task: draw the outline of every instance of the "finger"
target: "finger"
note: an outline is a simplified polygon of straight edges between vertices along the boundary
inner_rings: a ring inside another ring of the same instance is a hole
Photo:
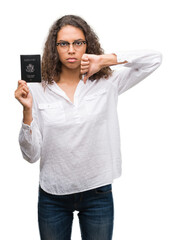
[[[88,67],[89,67],[89,61],[84,62],[82,61],[80,66],[81,68]]]
[[[83,54],[82,58],[80,59],[83,61],[88,61],[88,57],[87,54]]]
[[[24,85],[20,85],[17,90],[19,91],[19,92],[23,90],[27,92],[28,94],[29,90],[28,86]]]
[[[18,86],[23,84],[26,85],[27,85],[26,81],[22,80],[19,80],[18,82]]]
[[[81,61],[81,64],[82,66],[89,65],[89,61]]]
[[[90,69],[86,67],[86,68],[81,69],[80,72],[82,74],[84,74],[88,72],[89,70]]]
[[[17,90],[14,92],[14,93],[16,100],[18,98],[19,94]]]
[[[20,90],[22,91],[15,91],[15,98],[19,100],[22,98],[20,97],[25,98],[29,95],[28,94],[25,90]]]
[[[25,98],[29,95],[28,94],[26,91],[22,90],[22,92],[21,96],[24,98]]]
[[[87,69],[88,70],[89,69],[89,65],[85,65],[87,66],[81,66],[81,70],[86,70]]]
[[[89,68],[89,64],[84,64],[86,65],[82,65],[81,64],[80,69],[81,74],[83,74],[87,72],[88,72]]]
[[[80,72],[82,75],[86,73],[88,71],[86,70],[80,70]]]
[[[84,66],[89,65],[89,61],[81,61],[81,66]]]
[[[89,61],[88,57],[84,57],[86,58],[82,58],[82,62],[86,62]]]
[[[24,86],[21,89],[20,88],[18,92],[19,92],[19,95],[23,96],[25,94],[25,95],[28,95],[29,92],[29,89]],[[18,94],[18,93],[17,93]]]
[[[85,65],[87,66],[82,66],[81,65],[80,70],[83,71],[87,72],[89,69],[89,65]]]
[[[28,88],[27,84],[25,83],[27,82],[23,83],[25,82],[21,82],[19,83],[18,84],[17,89],[22,89],[24,87]]]
[[[29,90],[28,86],[24,85],[23,88],[23,90],[27,91],[28,93],[29,91]]]

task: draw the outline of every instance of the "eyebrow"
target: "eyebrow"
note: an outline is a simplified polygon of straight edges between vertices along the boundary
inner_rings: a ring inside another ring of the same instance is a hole
[[[79,41],[81,40],[82,41],[87,41],[85,40],[84,40],[80,38],[81,39],[77,39],[72,42]],[[59,42],[67,42],[69,41],[63,40],[56,40]]]

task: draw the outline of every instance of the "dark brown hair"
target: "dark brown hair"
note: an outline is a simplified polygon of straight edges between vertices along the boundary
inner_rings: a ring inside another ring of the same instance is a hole
[[[57,38],[57,34],[63,26],[70,25],[76,27],[82,30],[85,36],[86,42],[87,42],[87,46],[86,53],[99,55],[104,54],[104,50],[101,48],[98,37],[97,36],[91,28],[81,17],[74,15],[66,15],[61,18],[54,22],[54,23],[50,29],[49,32],[45,45],[42,60],[42,80],[50,84],[54,81],[54,76],[59,76],[61,72],[61,65],[62,65],[59,59],[59,58],[56,45]],[[104,68],[103,68],[98,72],[93,75],[88,79],[92,80],[99,79],[103,77],[107,78],[107,77],[111,75],[112,71],[110,67],[106,67]]]

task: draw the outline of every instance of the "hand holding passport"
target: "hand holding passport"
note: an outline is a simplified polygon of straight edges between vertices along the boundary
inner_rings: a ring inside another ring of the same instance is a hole
[[[20,55],[21,61],[21,79],[26,81],[27,82],[41,82],[41,60],[40,55]]]

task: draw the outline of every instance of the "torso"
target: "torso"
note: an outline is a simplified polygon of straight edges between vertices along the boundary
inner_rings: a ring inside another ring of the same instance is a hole
[[[57,84],[66,94],[73,104],[74,102],[74,94],[78,84],[79,83],[69,86],[65,84],[63,84],[57,83]]]

